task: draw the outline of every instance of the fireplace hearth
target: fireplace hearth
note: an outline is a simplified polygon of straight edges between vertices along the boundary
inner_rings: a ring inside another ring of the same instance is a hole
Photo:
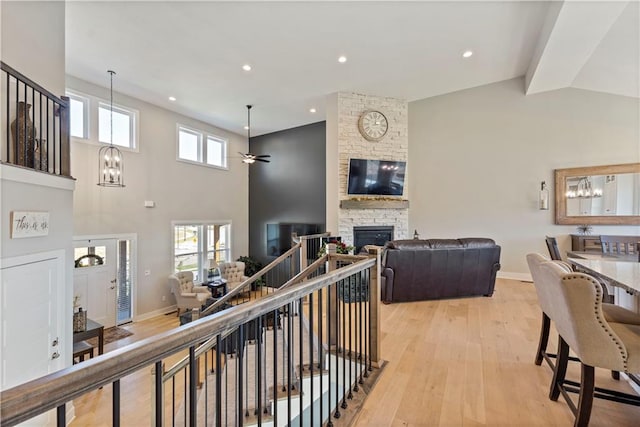
[[[393,240],[394,232],[394,226],[360,226],[353,228],[355,254],[359,253],[363,246],[368,245],[384,246],[387,241]]]

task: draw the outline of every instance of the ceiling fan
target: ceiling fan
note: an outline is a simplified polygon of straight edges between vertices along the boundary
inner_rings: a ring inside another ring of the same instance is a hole
[[[250,164],[255,163],[256,161],[268,163],[271,161],[264,159],[272,156],[268,155],[258,155],[250,153],[243,153],[239,152],[239,153],[242,157],[242,162]]]
[[[242,157],[242,162],[249,164],[253,164],[257,161],[267,163],[271,161],[265,159],[272,157],[268,155],[259,155],[251,153],[243,153],[239,153]],[[251,127],[250,124],[250,112],[253,105],[247,105],[248,118],[247,123],[247,128],[248,140],[250,140],[250,131]]]

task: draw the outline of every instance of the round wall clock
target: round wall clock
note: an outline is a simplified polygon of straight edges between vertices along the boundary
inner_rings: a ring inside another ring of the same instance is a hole
[[[384,137],[388,130],[388,122],[386,117],[381,112],[374,110],[367,110],[362,113],[358,122],[358,127],[360,132],[364,138],[370,141],[379,141]]]

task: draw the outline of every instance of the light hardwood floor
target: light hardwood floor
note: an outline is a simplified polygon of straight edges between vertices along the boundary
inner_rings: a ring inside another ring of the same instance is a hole
[[[546,365],[536,366],[533,362],[540,325],[540,315],[533,284],[499,279],[492,299],[484,297],[383,305],[381,310],[382,322],[382,357],[388,362],[378,382],[364,404],[354,423],[357,427],[374,426],[573,426],[573,416],[562,398],[556,403],[547,398],[552,372]],[[150,368],[129,376],[122,381],[122,426],[148,426],[151,403],[149,399]],[[111,390],[106,387],[75,401],[76,418],[71,426],[110,426]],[[590,426],[640,426],[640,408],[595,399]],[[108,351],[177,326],[179,321],[173,314],[126,326],[135,334],[106,347]],[[597,371],[596,385],[632,392],[626,381],[612,381],[607,371]],[[572,362],[568,378],[579,379],[579,371]],[[556,341],[552,331],[551,348],[555,349]]]

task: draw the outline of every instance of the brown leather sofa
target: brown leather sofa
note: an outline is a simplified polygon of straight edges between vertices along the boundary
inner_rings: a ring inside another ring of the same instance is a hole
[[[462,238],[458,239],[399,240],[386,242],[382,262],[381,298],[384,303],[474,296],[492,296],[497,272],[500,268],[500,255],[501,247],[491,239],[483,238]]]

